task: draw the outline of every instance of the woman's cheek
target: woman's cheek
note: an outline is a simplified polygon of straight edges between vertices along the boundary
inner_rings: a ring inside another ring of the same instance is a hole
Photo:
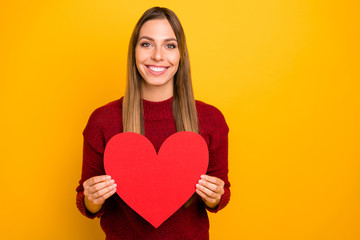
[[[180,59],[180,55],[178,51],[177,53],[175,53],[172,55],[168,57],[168,61],[174,66],[178,66]]]

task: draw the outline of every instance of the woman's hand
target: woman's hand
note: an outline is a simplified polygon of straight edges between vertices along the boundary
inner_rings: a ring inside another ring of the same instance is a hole
[[[210,208],[215,208],[219,203],[221,199],[221,197],[224,193],[224,181],[216,177],[206,175],[202,175],[201,178],[196,186],[196,192],[202,199],[206,205]]]
[[[113,195],[116,191],[116,186],[115,182],[110,176],[106,175],[100,175],[102,176],[97,176],[90,178],[83,183],[84,193],[85,196],[84,201],[86,208],[92,213],[97,213],[101,208],[106,199]]]

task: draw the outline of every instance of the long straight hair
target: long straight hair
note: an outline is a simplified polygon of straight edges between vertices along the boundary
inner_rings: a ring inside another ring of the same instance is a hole
[[[140,30],[144,23],[150,20],[161,19],[167,19],[175,34],[180,52],[180,59],[178,69],[174,77],[174,88],[172,108],[177,131],[189,131],[199,133],[197,114],[192,85],[189,58],[185,36],[181,23],[173,11],[166,8],[154,7],[145,12],[138,21],[132,33],[129,45],[127,61],[127,84],[123,101],[122,111],[123,125],[123,132],[135,132],[143,135],[145,134],[144,123],[143,103],[141,89],[141,81],[144,81],[141,76],[136,66],[135,52],[136,44],[137,46]]]

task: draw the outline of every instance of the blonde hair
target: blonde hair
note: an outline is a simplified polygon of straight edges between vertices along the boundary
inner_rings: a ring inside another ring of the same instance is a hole
[[[147,10],[141,17],[135,26],[129,44],[127,64],[127,84],[123,101],[122,111],[123,127],[123,132],[133,132],[145,135],[144,126],[141,87],[141,82],[143,80],[136,66],[135,53],[135,49],[138,41],[140,30],[144,23],[150,20],[159,19],[167,19],[175,34],[178,44],[180,55],[178,70],[174,76],[174,94],[172,108],[177,131],[189,131],[198,133],[199,129],[195,102],[192,85],[189,58],[184,31],[180,22],[174,12],[166,8],[154,7]]]

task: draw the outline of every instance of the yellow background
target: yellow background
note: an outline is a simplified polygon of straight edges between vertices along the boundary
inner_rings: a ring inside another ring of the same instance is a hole
[[[0,168],[1,212],[0,239],[104,239],[98,220],[89,220],[79,213],[75,205],[75,189],[80,176],[82,156],[82,131],[92,111],[96,108],[123,95],[128,40],[136,21],[147,8],[157,5],[168,7],[176,12],[183,24],[188,41],[196,98],[217,106],[224,114],[230,128],[229,162],[232,197],[230,204],[218,214],[210,214],[211,225],[210,229],[211,239],[275,239],[315,239],[360,239],[360,16],[360,3],[356,0],[333,1],[305,0],[202,1],[192,0],[161,1],[39,0],[28,1],[8,0],[0,3],[0,105],[1,159]]]

